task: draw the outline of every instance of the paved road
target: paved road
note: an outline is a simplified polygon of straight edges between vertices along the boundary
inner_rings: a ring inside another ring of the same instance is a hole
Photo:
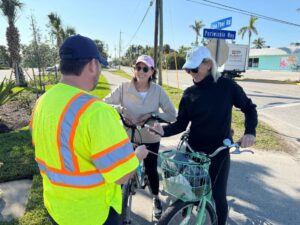
[[[255,155],[232,155],[232,162],[228,187],[229,215],[229,219],[228,223],[231,225],[239,225],[243,224],[252,225],[260,224],[277,225],[295,225],[300,223],[300,214],[297,212],[300,207],[300,164],[294,158],[287,154],[270,152],[259,151],[254,149]],[[156,220],[151,216],[152,202],[148,190],[138,192],[133,201],[134,224],[139,224],[143,225],[154,224]],[[116,76],[104,71],[104,74],[112,86],[112,89],[122,82],[127,81],[126,79]],[[176,146],[179,136],[162,139],[162,148],[169,148]],[[164,208],[172,200],[169,196],[163,193],[162,197],[164,204]]]
[[[11,74],[12,75],[12,79],[15,79],[14,74],[12,74],[11,70],[0,70],[0,83],[4,78],[8,78],[6,79],[10,78]],[[33,74],[32,69],[23,69],[25,73],[25,78],[26,80],[33,79]],[[35,74],[38,74],[38,72],[36,68],[35,70]]]
[[[260,118],[261,119],[270,125],[283,137],[287,139],[290,143],[294,145],[295,149],[299,149],[300,149],[300,86],[296,85],[284,84],[276,84],[260,82],[243,81],[239,81],[239,83],[258,106],[258,110]],[[300,159],[300,150],[299,150],[297,158]]]

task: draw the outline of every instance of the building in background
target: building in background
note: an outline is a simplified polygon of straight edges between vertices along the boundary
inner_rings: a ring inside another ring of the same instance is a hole
[[[248,70],[261,70],[284,71],[300,71],[300,45],[291,45],[290,47],[276,48],[250,49],[250,52],[248,62]]]

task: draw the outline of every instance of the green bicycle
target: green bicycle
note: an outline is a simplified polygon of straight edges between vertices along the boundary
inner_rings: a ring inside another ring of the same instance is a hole
[[[220,147],[213,153],[209,155],[199,152],[194,151],[188,144],[188,132],[183,135],[176,150],[168,150],[160,153],[163,184],[163,189],[168,193],[177,199],[174,203],[169,206],[160,219],[157,225],[207,225],[217,225],[217,217],[215,205],[212,195],[212,189],[211,180],[209,175],[210,159],[223,150],[228,149],[235,149],[230,154],[239,154],[243,152],[253,152],[249,150],[240,150],[239,143],[231,143],[230,139],[225,139],[223,143],[225,145]],[[182,149],[189,149],[186,151],[182,151]]]

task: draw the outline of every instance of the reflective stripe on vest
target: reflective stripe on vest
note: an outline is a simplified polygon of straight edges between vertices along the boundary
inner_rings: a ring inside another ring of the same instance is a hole
[[[46,166],[44,162],[38,159],[35,160],[39,163],[38,164],[39,168],[42,173],[46,174],[50,181],[55,184],[57,185],[70,187],[87,188],[88,188],[100,185],[104,183],[104,179],[101,174],[97,171],[94,171],[96,172],[90,174],[86,173],[87,174],[81,173],[80,174],[56,172],[55,169]]]
[[[92,156],[93,160],[100,172],[105,173],[106,173],[118,166],[129,160],[135,156],[135,154],[132,150],[132,144],[130,143],[128,138],[126,138],[126,139],[104,150],[99,153]]]
[[[74,172],[78,172],[79,168],[77,156],[75,155],[74,148],[74,139],[76,131],[80,116],[84,113],[88,106],[97,100],[95,97],[88,95],[84,93],[79,93],[72,98],[64,110],[60,119],[57,135],[57,142],[60,153],[62,169]]]
[[[47,175],[52,184],[63,186],[79,188],[88,188],[100,185],[105,183],[104,178],[100,172],[96,169],[92,171],[81,172],[79,168],[78,160],[74,150],[74,139],[79,120],[81,116],[85,111],[93,102],[97,101],[97,98],[81,92],[77,94],[69,101],[64,110],[60,118],[58,127],[57,132],[57,145],[59,152],[61,165],[60,169],[53,168],[47,165],[43,160],[36,158],[39,167],[41,172]]]

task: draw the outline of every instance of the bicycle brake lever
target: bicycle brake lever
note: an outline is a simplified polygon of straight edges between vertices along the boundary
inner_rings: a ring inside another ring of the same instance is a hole
[[[235,150],[229,153],[232,154],[241,154],[241,150],[239,148],[235,148]]]

